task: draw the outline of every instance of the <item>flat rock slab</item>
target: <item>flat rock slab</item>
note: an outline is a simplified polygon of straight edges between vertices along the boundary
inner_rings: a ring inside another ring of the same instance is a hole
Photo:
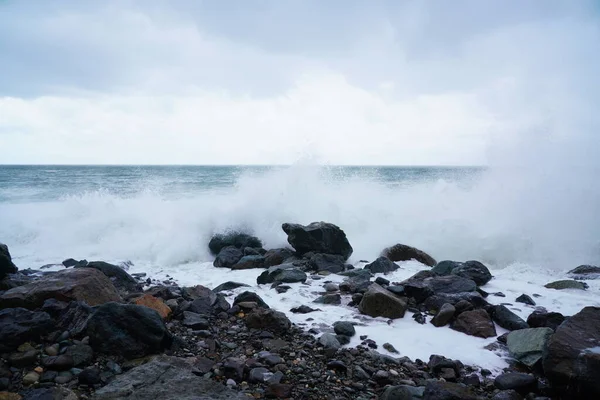
[[[176,357],[158,356],[147,363],[135,368],[120,376],[106,386],[96,391],[92,399],[101,400],[117,399],[140,400],[154,399],[173,400],[247,400],[248,397],[213,381],[192,374],[193,360],[189,361]]]

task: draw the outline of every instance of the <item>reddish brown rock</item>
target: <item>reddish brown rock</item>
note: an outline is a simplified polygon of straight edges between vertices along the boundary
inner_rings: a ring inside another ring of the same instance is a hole
[[[416,248],[409,246],[401,244],[397,244],[393,246],[385,249],[384,249],[381,255],[388,258],[392,261],[407,261],[413,259],[426,265],[432,267],[436,265],[436,260],[428,254]]]
[[[162,300],[148,294],[144,294],[143,296],[136,298],[133,302],[138,305],[144,306],[156,310],[163,320],[167,319],[171,315],[172,311],[169,306],[166,305]]]
[[[484,338],[496,336],[496,331],[494,323],[488,313],[483,308],[471,311],[466,311],[460,314],[452,325],[452,329],[465,333],[469,335]]]

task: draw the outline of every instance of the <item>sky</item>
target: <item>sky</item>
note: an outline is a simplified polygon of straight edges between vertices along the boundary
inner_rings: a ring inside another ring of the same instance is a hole
[[[173,1],[143,0],[79,0],[35,1],[0,0],[0,164],[288,164],[307,159],[329,164],[412,165],[487,165],[507,156],[508,149],[526,146],[551,136],[597,135],[596,109],[600,94],[600,3],[593,0],[457,0],[453,1],[401,0],[181,0]]]

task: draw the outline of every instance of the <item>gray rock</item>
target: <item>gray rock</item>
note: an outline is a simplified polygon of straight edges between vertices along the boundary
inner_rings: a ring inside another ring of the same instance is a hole
[[[372,273],[389,273],[397,270],[400,267],[392,261],[386,257],[380,257],[371,263],[366,265],[364,268],[368,270]]]
[[[234,306],[240,303],[249,302],[253,302],[257,304],[259,308],[264,308],[269,309],[270,307],[264,302],[262,298],[255,293],[253,292],[245,291],[236,296],[233,303]]]
[[[328,333],[324,333],[319,337],[318,341],[321,345],[327,349],[337,349],[341,348],[341,345],[338,340],[334,335]]]
[[[356,331],[354,326],[351,322],[347,321],[338,321],[333,324],[334,330],[336,334],[343,335],[351,337],[355,335]]]
[[[589,279],[596,279],[600,278],[600,267],[589,265],[581,265],[576,268],[568,272],[569,276],[574,279],[584,280]]]
[[[312,269],[318,272],[322,272],[324,271],[332,273],[337,273],[345,271],[345,259],[342,255],[326,254],[315,254],[310,258],[310,262],[309,264]]]
[[[74,361],[72,357],[68,355],[60,355],[58,356],[52,356],[46,357],[41,359],[41,363],[45,368],[53,370],[62,371],[71,369],[74,365]]]
[[[379,399],[382,400],[415,400],[422,399],[425,391],[425,387],[418,387],[406,385],[400,385],[396,386],[391,386],[387,387],[381,395]]]
[[[216,293],[223,291],[227,291],[235,289],[241,287],[249,287],[251,286],[246,284],[235,282],[229,281],[219,285],[212,290]]]
[[[250,370],[248,379],[250,383],[262,383],[266,382],[269,378],[273,376],[273,373],[268,370],[268,369],[260,367],[256,368],[254,368]]]
[[[441,261],[431,269],[431,273],[432,272],[438,275],[448,275],[452,273],[452,270],[462,265],[462,263],[454,261],[446,260],[442,261]]]
[[[301,255],[310,252],[339,255],[343,256],[346,261],[349,258],[353,251],[352,247],[348,241],[343,230],[334,224],[322,222],[314,222],[307,226],[297,224],[283,223],[282,228],[288,236],[288,243]]]
[[[413,259],[426,265],[432,267],[436,265],[435,259],[426,253],[420,250],[413,247],[401,244],[397,244],[393,246],[385,249],[384,249],[381,255],[388,258],[392,261],[408,261]]]
[[[280,283],[292,283],[305,282],[308,277],[306,273],[296,268],[294,264],[284,264],[272,267],[271,267],[262,273],[257,277],[257,284]]]
[[[0,279],[4,279],[8,274],[13,274],[18,272],[18,268],[14,265],[7,245],[0,243]]]
[[[114,286],[122,292],[128,293],[129,292],[142,292],[142,287],[138,282],[138,281],[129,274],[121,267],[108,263],[100,261],[93,261],[84,265],[78,264],[73,267],[76,268],[90,268],[98,270],[108,277],[113,282]]]
[[[160,399],[165,400],[239,400],[248,399],[245,395],[209,379],[199,377],[193,374],[191,366],[186,360],[174,357],[158,356],[149,362],[133,369],[117,377],[107,385],[94,393],[91,399],[100,400],[115,400],[119,399],[134,400]]]
[[[339,286],[337,284],[333,283],[327,283],[322,287],[324,288],[326,292],[335,292],[339,290]]]
[[[294,257],[294,253],[292,250],[285,248],[275,249],[267,251],[265,255],[264,267],[267,268],[285,263],[286,261],[291,259]]]
[[[395,295],[377,284],[372,284],[364,295],[359,305],[359,311],[364,314],[374,317],[384,317],[392,319],[401,318],[403,317],[407,309],[407,304],[406,300]]]
[[[461,384],[441,381],[429,381],[426,386],[423,396],[423,400],[480,400],[478,396],[473,392],[471,388]]]
[[[552,386],[557,389],[567,398],[600,398],[600,352],[600,307],[585,307],[578,313],[569,318],[557,328],[555,333],[549,340],[543,355],[543,369]]]
[[[443,326],[448,324],[453,317],[456,312],[456,308],[452,304],[446,303],[442,305],[442,306],[437,313],[432,319],[431,322],[434,326],[439,327]]]
[[[233,270],[240,270],[251,269],[264,268],[265,257],[261,255],[245,255],[235,264],[230,268]]]
[[[578,281],[572,280],[560,280],[549,283],[545,285],[546,288],[558,290],[571,289],[585,290],[589,287],[586,283]]]
[[[531,368],[542,359],[542,353],[550,337],[553,333],[553,330],[549,328],[531,328],[509,332],[507,339],[507,343],[509,351],[512,357]]]
[[[268,330],[267,331],[278,334],[286,333],[291,328],[291,323],[284,313],[269,309],[258,308],[247,315],[245,321],[248,328]]]
[[[535,391],[537,387],[537,381],[535,376],[523,373],[511,372],[499,375],[494,379],[494,384],[498,389],[503,390],[514,390],[522,394],[526,394],[532,391]]]
[[[370,280],[370,272],[368,276],[366,274],[354,276],[344,280],[339,286],[340,290],[347,293],[354,293],[363,292],[367,290],[371,283]]]
[[[203,317],[203,315],[188,311],[184,311],[183,316],[182,325],[195,330],[208,330],[211,325],[207,319]]]
[[[74,367],[79,367],[87,365],[92,361],[93,355],[93,350],[91,346],[83,344],[75,344],[67,348],[64,354],[68,356],[72,357]]]
[[[517,297],[515,301],[521,303],[529,305],[534,306],[536,305],[535,301],[529,296],[525,294],[523,294],[518,297]]]
[[[244,256],[243,252],[239,249],[233,246],[228,246],[220,250],[213,263],[214,266],[218,268],[231,268],[239,262]]]

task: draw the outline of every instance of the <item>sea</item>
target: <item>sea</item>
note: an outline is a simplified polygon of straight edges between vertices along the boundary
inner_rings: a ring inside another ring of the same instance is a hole
[[[290,307],[311,303],[321,290],[324,280],[310,280],[281,295],[256,283],[257,270],[231,271],[214,268],[207,244],[213,234],[233,230],[248,232],[262,239],[265,249],[288,246],[281,224],[288,222],[307,224],[316,221],[332,222],[344,230],[354,250],[349,262],[359,268],[379,255],[383,248],[398,243],[414,246],[441,260],[479,260],[491,268],[494,278],[484,289],[493,294],[487,299],[493,303],[511,303],[515,312],[525,318],[534,308],[513,302],[519,294],[536,295],[537,306],[571,315],[587,305],[600,305],[600,284],[591,280],[588,291],[556,291],[542,287],[546,282],[567,278],[567,271],[581,264],[600,265],[600,197],[596,170],[472,167],[418,167],[328,166],[300,163],[288,166],[0,166],[0,242],[7,244],[18,268],[60,270],[64,258],[103,260],[121,265],[132,273],[143,272],[156,279],[173,280],[182,285],[204,285],[210,288],[229,280],[248,284],[273,307],[287,313],[292,321],[308,328],[327,329],[335,319],[356,321],[358,335],[367,334],[381,344],[389,342],[404,355],[427,360],[431,353],[441,354],[498,371],[506,365],[506,356],[483,349],[496,338],[478,339],[448,329],[418,324],[408,316],[392,323],[359,315],[346,301],[340,306],[319,306],[321,312],[308,315],[289,314]],[[410,260],[385,279],[400,281],[427,267]],[[339,282],[343,278],[331,275],[326,281]]]

